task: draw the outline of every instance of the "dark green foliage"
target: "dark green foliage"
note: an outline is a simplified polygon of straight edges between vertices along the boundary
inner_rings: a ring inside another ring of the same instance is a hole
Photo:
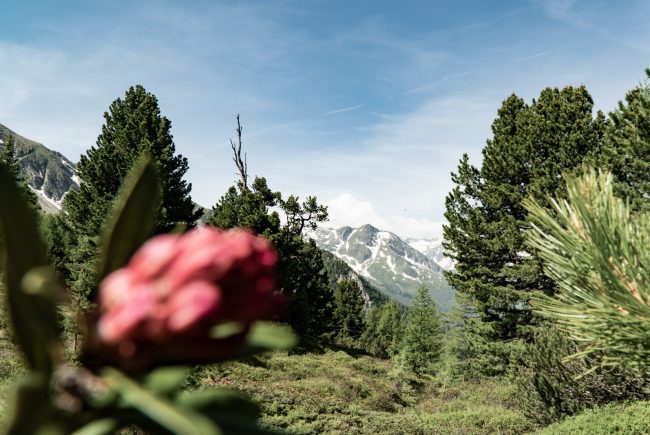
[[[171,132],[171,123],[166,117],[161,116],[156,97],[138,85],[129,89],[124,98],[115,100],[104,115],[105,123],[94,147],[90,148],[77,165],[78,175],[82,182],[78,191],[72,191],[65,197],[63,206],[64,220],[58,227],[70,233],[68,240],[72,242],[67,248],[66,257],[57,259],[57,263],[66,264],[66,275],[71,281],[71,286],[81,295],[86,295],[90,292],[89,285],[96,278],[92,275],[97,257],[100,230],[105,225],[108,213],[125,177],[140,156],[146,153],[151,155],[161,178],[162,201],[155,225],[156,232],[165,232],[180,224],[192,226],[200,214],[194,207],[190,195],[191,185],[182,180],[188,168],[187,159],[176,154]]]
[[[610,113],[605,135],[605,146],[599,163],[601,168],[606,169],[613,173],[615,180],[614,191],[617,196],[629,199],[633,210],[650,210],[650,161],[648,157],[650,153],[650,83],[646,82],[626,93],[625,102],[619,102],[618,109]],[[646,74],[650,79],[650,69],[646,69]]]
[[[270,239],[278,251],[280,258],[279,270],[280,286],[281,290],[288,296],[289,304],[286,320],[294,327],[299,334],[315,337],[334,332],[336,328],[336,323],[333,318],[334,300],[333,293],[327,282],[327,277],[323,269],[322,253],[313,240],[306,242],[298,235],[287,239],[286,232],[282,231]]]
[[[366,315],[366,326],[361,338],[361,342],[368,353],[383,358],[388,358],[396,356],[399,351],[401,341],[404,331],[404,307],[399,305],[397,301],[392,300],[382,305],[374,305],[369,308]]]
[[[585,87],[568,87],[561,90],[546,88],[530,106],[514,94],[505,100],[492,127],[493,135],[483,150],[483,163],[480,169],[471,165],[466,154],[461,160],[457,173],[451,175],[456,186],[446,199],[446,216],[448,223],[444,228],[445,248],[456,262],[456,270],[446,275],[449,282],[457,291],[467,319],[468,340],[476,342],[467,347],[469,358],[480,357],[485,361],[484,371],[496,374],[494,367],[507,368],[509,356],[516,350],[508,348],[521,346],[517,340],[530,340],[530,325],[534,322],[529,303],[531,293],[537,291],[553,294],[554,283],[543,274],[540,261],[534,252],[527,252],[523,242],[528,228],[527,212],[521,202],[528,196],[543,199],[551,192],[563,193],[562,173],[573,169],[586,159],[595,159],[601,148],[604,125],[603,114],[592,115],[593,102]]]
[[[486,377],[496,377],[501,376],[518,363],[521,354],[527,345],[521,340],[514,340],[505,344],[501,342],[489,339],[490,335],[490,325],[484,322],[477,316],[468,316],[467,304],[462,304],[463,296],[457,296],[460,307],[448,314],[446,319],[449,323],[446,338],[448,357],[453,360],[453,367],[449,368],[450,375],[459,379],[476,380]]]
[[[334,293],[335,304],[334,313],[334,317],[338,324],[340,334],[357,340],[361,335],[364,329],[365,303],[360,285],[356,281],[343,279],[339,282]]]
[[[437,308],[430,296],[427,287],[423,284],[420,288],[412,306],[408,313],[406,326],[400,348],[398,359],[400,366],[405,369],[419,375],[436,373],[443,349],[443,334],[441,322]]]
[[[534,345],[528,346],[522,357],[515,379],[518,387],[517,405],[525,415],[541,424],[548,424],[570,415],[574,415],[595,406],[617,401],[648,399],[650,384],[648,373],[640,374],[620,368],[602,367],[602,355],[594,354],[584,359],[564,360],[569,356],[580,351],[580,347],[550,325],[546,325],[536,332]]]
[[[17,158],[16,153],[15,139],[12,133],[5,136],[5,141],[2,148],[2,152],[1,161],[9,173],[21,187],[21,192],[28,201],[31,207],[38,210],[38,202],[36,194],[31,190],[21,173],[20,163]]]
[[[20,178],[20,166],[15,154],[15,141],[14,136],[10,134],[3,145],[2,150],[2,161],[10,175],[16,179]]]
[[[280,231],[280,220],[278,212],[269,210],[278,204],[279,192],[274,192],[269,189],[265,177],[256,177],[250,188],[244,188],[241,184],[236,187],[232,186],[213,208],[213,214],[208,223],[221,228],[249,228],[258,234],[268,236],[276,234]]]
[[[73,246],[72,233],[69,229],[65,228],[66,220],[61,212],[56,214],[43,214],[41,222],[41,231],[46,242],[50,262],[60,277],[67,281],[69,280],[69,265],[67,262],[69,257],[68,248]]]

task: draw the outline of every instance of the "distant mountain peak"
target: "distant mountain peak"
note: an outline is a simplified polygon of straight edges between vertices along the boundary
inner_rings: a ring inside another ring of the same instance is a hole
[[[79,187],[79,182],[76,171],[76,165],[60,153],[52,150],[39,143],[19,135],[0,123],[0,145],[4,144],[9,134],[14,137],[16,144],[16,156],[19,162],[22,175],[32,189],[37,194],[41,207],[48,212],[55,212],[60,209],[62,200],[66,193]]]
[[[307,236],[315,240],[319,247],[333,254],[345,262],[357,273],[368,280],[374,286],[385,295],[406,304],[410,303],[419,286],[422,281],[429,286],[431,294],[438,304],[441,310],[448,311],[453,301],[453,291],[446,281],[443,275],[445,268],[436,261],[436,256],[430,258],[427,253],[421,251],[393,233],[379,229],[367,223],[357,228],[347,226],[336,229],[322,228],[309,232]]]

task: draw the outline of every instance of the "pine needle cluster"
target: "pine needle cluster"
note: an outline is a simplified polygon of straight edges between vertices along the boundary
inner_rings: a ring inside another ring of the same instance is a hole
[[[642,370],[650,368],[650,267],[650,214],[635,214],[628,203],[614,195],[612,174],[600,173],[593,169],[585,169],[582,176],[567,179],[567,200],[552,200],[552,211],[533,200],[526,202],[533,228],[529,235],[529,242],[545,263],[545,272],[558,284],[559,290],[555,297],[537,296],[532,305],[542,315],[553,320],[573,339],[580,343],[583,350],[572,357],[584,357],[596,353],[603,353],[602,365],[609,366],[621,365]]]

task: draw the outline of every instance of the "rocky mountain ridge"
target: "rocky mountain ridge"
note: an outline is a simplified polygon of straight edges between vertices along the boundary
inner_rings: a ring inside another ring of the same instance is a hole
[[[16,133],[0,123],[0,146],[2,146],[11,134],[15,138],[16,156],[20,165],[22,176],[37,195],[41,206],[46,212],[57,212],[61,207],[61,202],[66,193],[71,190],[79,187],[75,164],[60,153],[52,150],[39,143],[26,138]]]
[[[380,230],[369,224],[358,228],[342,227],[337,229],[321,228],[308,233],[308,237],[313,238],[319,247],[333,254],[345,262],[356,272],[366,279],[383,294],[405,304],[409,304],[415,295],[421,282],[427,285],[432,296],[442,311],[451,309],[453,302],[453,290],[445,280],[443,273],[450,264],[442,253],[440,244],[428,241],[411,240],[411,243],[429,253],[431,257],[392,233]]]

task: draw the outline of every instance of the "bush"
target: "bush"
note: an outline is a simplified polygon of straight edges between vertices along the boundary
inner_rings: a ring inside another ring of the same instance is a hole
[[[644,401],[628,404],[612,404],[588,411],[547,427],[542,431],[540,435],[562,435],[566,434],[579,435],[596,435],[623,434],[630,435],[650,433],[650,402]]]
[[[576,353],[581,349],[554,328],[541,328],[535,335],[535,343],[529,346],[523,356],[523,367],[516,372],[516,381],[518,388],[518,406],[525,415],[542,424],[548,424],[567,416],[575,415],[587,409],[607,403],[648,398],[649,378],[620,367],[611,368],[601,367],[602,361],[598,354],[593,354],[587,358],[562,361],[566,357]]]

